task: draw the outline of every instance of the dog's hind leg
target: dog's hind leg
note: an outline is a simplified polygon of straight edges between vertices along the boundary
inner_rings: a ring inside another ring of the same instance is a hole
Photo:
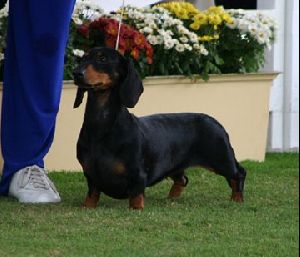
[[[217,145],[219,146],[217,153],[216,151],[214,155],[211,155],[209,161],[201,165],[203,167],[219,175],[224,177],[227,181],[231,189],[232,189],[231,200],[237,202],[244,202],[244,196],[243,194],[244,190],[244,184],[246,177],[246,172],[242,166],[238,163],[235,157],[234,152],[228,141],[228,143],[223,145],[225,146],[222,149],[222,144]]]
[[[173,199],[179,198],[187,185],[189,181],[188,180],[187,176],[185,176],[185,174],[184,170],[180,170],[176,172],[172,175],[170,176],[171,178],[174,182],[169,193],[168,198]]]
[[[243,202],[244,200],[243,191],[244,193],[244,184],[246,177],[246,172],[242,166],[238,162],[235,157],[234,150],[230,144],[228,135],[216,140],[214,152],[208,156],[207,161],[207,167],[211,168],[214,171],[218,174],[224,177],[227,181],[232,190],[231,200],[237,202]]]
[[[239,202],[243,202],[244,200],[243,191],[244,193],[244,184],[246,177],[246,172],[243,167],[241,167],[237,161],[233,161],[235,162],[230,162],[230,165],[225,165],[221,167],[213,167],[213,170],[219,175],[224,176],[232,190],[231,199],[232,201]]]
[[[244,168],[236,161],[236,166],[237,172],[234,178],[231,179],[230,182],[229,182],[232,189],[232,193],[231,200],[237,202],[243,202],[244,200],[243,192],[244,190],[244,185],[247,173],[246,172]]]

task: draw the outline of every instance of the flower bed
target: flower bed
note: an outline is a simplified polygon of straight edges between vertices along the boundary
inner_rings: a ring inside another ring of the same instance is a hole
[[[276,29],[276,23],[266,15],[258,13],[248,13],[242,10],[232,10],[226,11],[221,7],[212,7],[204,11],[197,10],[192,4],[184,2],[174,2],[158,5],[151,8],[136,8],[128,5],[122,11],[118,10],[114,13],[107,14],[97,5],[85,0],[79,0],[76,4],[70,28],[70,38],[66,53],[65,74],[65,79],[72,79],[72,71],[84,53],[93,47],[98,46],[114,47],[117,40],[120,14],[123,13],[123,25],[121,26],[120,45],[119,51],[128,57],[133,59],[138,70],[142,77],[162,75],[181,75],[192,76],[192,74],[201,74],[204,79],[208,79],[210,73],[235,73],[256,72],[264,65],[264,50],[274,42]],[[5,40],[8,9],[6,5],[0,12],[0,68],[3,68],[3,62],[5,46]]]
[[[239,160],[250,159],[262,161],[265,153],[268,122],[268,107],[269,91],[272,81],[276,75],[272,74],[257,75],[212,75],[209,83],[186,79],[182,76],[168,77],[165,75],[179,75],[192,76],[199,73],[205,80],[213,73],[236,73],[257,72],[264,63],[264,50],[274,42],[276,26],[274,21],[267,16],[257,13],[247,13],[242,10],[234,10],[226,11],[221,7],[213,7],[205,11],[199,11],[193,5],[185,3],[170,3],[150,8],[137,8],[128,6],[124,9],[123,24],[121,30],[119,51],[129,58],[132,58],[141,76],[149,78],[144,80],[145,92],[133,112],[138,115],[144,115],[160,112],[204,112],[213,116],[222,122],[228,131],[237,156]],[[120,10],[114,14],[105,14],[99,6],[90,4],[86,1],[77,1],[70,27],[70,37],[66,52],[65,73],[65,79],[72,79],[72,71],[85,53],[91,48],[97,46],[103,46],[114,47],[117,41],[118,23]],[[76,142],[81,125],[84,108],[74,111],[72,107],[77,88],[73,85],[65,84],[59,113],[57,121],[56,138],[49,154],[46,160],[46,164],[49,169],[75,170],[80,168],[75,156]],[[0,11],[0,60],[4,58],[7,11],[7,7]],[[152,77],[164,75],[164,78]],[[70,134],[69,125],[73,128]],[[0,84],[0,100],[2,93]],[[4,66],[0,64],[0,70]],[[0,167],[2,160],[0,155]]]

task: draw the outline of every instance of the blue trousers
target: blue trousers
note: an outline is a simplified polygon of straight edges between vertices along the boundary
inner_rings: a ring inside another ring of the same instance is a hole
[[[69,32],[70,19],[73,11],[75,0],[10,0],[10,4],[7,47],[5,54],[4,77],[1,128],[1,143],[4,162],[3,173],[0,185],[0,195],[7,195],[11,179],[15,172],[27,166],[36,165],[44,168],[44,158],[53,142],[55,127],[55,123],[60,101],[63,76],[64,54]]]

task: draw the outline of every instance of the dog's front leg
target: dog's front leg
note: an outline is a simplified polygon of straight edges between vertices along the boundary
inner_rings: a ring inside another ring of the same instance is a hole
[[[129,208],[135,210],[143,210],[144,208],[145,200],[144,193],[146,185],[146,175],[142,172],[137,172],[131,175],[129,182],[129,187],[128,191],[129,195]]]
[[[83,207],[86,208],[93,209],[97,207],[99,200],[100,196],[100,192],[94,191],[92,192],[90,194],[90,191],[87,195],[83,204]]]
[[[134,197],[129,197],[129,208],[135,210],[143,210],[144,208],[144,193],[142,193]]]
[[[99,201],[100,195],[100,193],[93,184],[87,175],[85,174],[87,181],[89,190],[88,191],[87,195],[83,204],[83,207],[86,208],[92,209],[97,207]]]

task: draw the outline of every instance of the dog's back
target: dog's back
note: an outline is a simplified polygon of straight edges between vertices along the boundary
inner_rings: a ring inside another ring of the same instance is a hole
[[[144,146],[144,151],[146,158],[146,169],[151,170],[148,179],[150,185],[159,181],[168,174],[172,174],[174,171],[184,169],[188,167],[195,166],[211,167],[211,169],[222,172],[224,166],[232,166],[231,163],[223,162],[225,160],[234,158],[233,152],[230,144],[228,135],[223,127],[213,118],[205,114],[183,113],[178,114],[160,114],[142,117],[139,119],[141,129],[145,139]],[[225,154],[230,156],[223,156]]]

